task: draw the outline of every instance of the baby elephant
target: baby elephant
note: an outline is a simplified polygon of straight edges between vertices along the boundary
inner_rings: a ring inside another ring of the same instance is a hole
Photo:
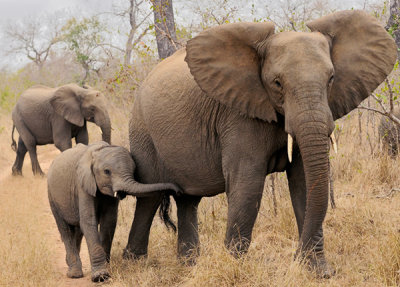
[[[110,145],[104,142],[100,142],[88,146],[81,144],[60,154],[53,162],[48,173],[48,193],[51,209],[66,249],[66,261],[69,268],[66,276],[73,278],[83,277],[82,266],[79,254],[83,234],[86,238],[92,269],[92,281],[97,282],[106,280],[110,276],[107,270],[107,263],[110,258],[110,252],[117,221],[118,201],[128,195],[142,197],[154,195],[161,191],[169,191],[180,194],[181,190],[177,185],[170,183],[142,184],[135,181],[133,177],[135,164],[128,150],[122,147]]]

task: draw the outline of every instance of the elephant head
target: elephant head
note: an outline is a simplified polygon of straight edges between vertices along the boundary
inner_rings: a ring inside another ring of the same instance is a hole
[[[298,145],[303,162],[307,192],[306,214],[300,240],[300,249],[309,249],[313,238],[321,227],[327,210],[329,169],[328,155],[329,151],[329,137],[334,129],[334,121],[351,111],[377,87],[391,71],[396,60],[396,46],[393,40],[374,18],[362,11],[341,11],[308,23],[311,32],[285,32],[274,34],[274,27],[272,23],[238,23],[219,26],[203,32],[188,42],[186,49],[187,54],[185,59],[196,82],[207,95],[247,117],[267,122],[282,120],[288,139],[289,160],[291,160],[291,144],[294,140]]]
[[[111,123],[109,115],[107,111],[106,100],[104,96],[100,92],[89,87],[82,88],[75,84],[67,84],[56,89],[50,101],[56,113],[62,116],[69,122],[75,125],[82,127],[85,119],[88,121],[93,122],[101,128],[102,132],[102,139],[111,144]]]
[[[135,164],[129,151],[123,147],[110,145],[105,142],[99,142],[89,146],[85,154],[79,161],[77,171],[78,181],[83,190],[87,191],[91,195],[95,198],[98,189],[102,194],[122,199],[127,195],[142,197],[153,196],[161,191],[170,190],[178,194],[181,193],[181,189],[174,184],[170,183],[144,184],[137,182],[133,177],[135,168]]]

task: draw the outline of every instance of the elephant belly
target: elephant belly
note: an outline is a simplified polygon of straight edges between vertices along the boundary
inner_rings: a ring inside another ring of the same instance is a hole
[[[199,132],[193,133],[193,127],[188,126],[184,127],[170,123],[166,120],[162,120],[156,124],[144,129],[140,118],[135,117],[131,120],[130,127],[130,145],[132,154],[137,165],[138,180],[146,183],[163,182],[172,182],[177,184],[184,189],[184,193],[196,196],[212,196],[221,193],[225,191],[225,182],[222,170],[221,155],[220,150],[213,144],[203,139]]]

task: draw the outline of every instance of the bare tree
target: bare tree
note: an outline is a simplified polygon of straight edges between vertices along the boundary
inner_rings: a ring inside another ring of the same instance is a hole
[[[333,5],[331,4],[329,0],[283,0],[285,1],[280,1],[271,5],[266,5],[267,16],[268,15],[267,19],[271,21],[282,31],[293,30],[297,31],[298,30],[302,31],[306,30],[306,22],[332,12],[334,9]]]
[[[121,50],[124,54],[124,65],[128,67],[131,63],[132,57],[132,53],[135,48],[149,32],[152,26],[148,23],[152,12],[148,10],[147,4],[145,0],[124,0],[123,3],[128,3],[128,7],[115,8],[117,9],[113,14],[117,16],[126,19],[127,17],[129,24],[129,30],[128,37],[125,44],[125,50]]]
[[[8,24],[4,31],[6,36],[10,42],[10,46],[7,51],[7,54],[22,54],[37,65],[41,69],[48,58],[53,47],[56,43],[60,42],[60,36],[61,24],[55,17],[47,16],[43,16],[39,18],[33,19],[26,18],[25,20]]]
[[[173,7],[172,0],[151,0],[153,5],[154,19],[154,24],[156,36],[159,58],[164,59],[172,54],[179,48],[179,44],[177,40],[174,19]]]

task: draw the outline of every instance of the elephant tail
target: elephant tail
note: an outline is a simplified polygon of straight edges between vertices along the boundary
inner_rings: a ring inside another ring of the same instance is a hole
[[[12,133],[11,137],[12,141],[11,147],[14,152],[17,152],[17,144],[15,140],[14,139],[14,134],[15,126],[13,123]]]
[[[175,224],[174,223],[171,219],[169,214],[170,210],[170,195],[168,194],[164,194],[162,198],[162,201],[159,210],[159,215],[160,217],[164,222],[167,228],[172,228],[172,229],[175,233],[177,229]]]

